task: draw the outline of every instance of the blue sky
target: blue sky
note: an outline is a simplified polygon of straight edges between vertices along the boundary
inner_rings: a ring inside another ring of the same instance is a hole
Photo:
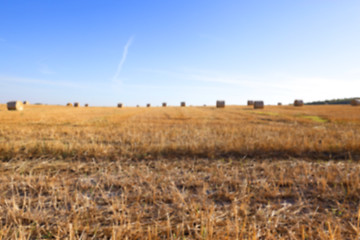
[[[217,99],[226,100],[227,104],[245,104],[248,99],[264,100],[265,104],[290,103],[297,97],[306,101],[360,96],[360,1],[314,0],[254,0],[250,1],[230,0],[217,1],[199,0],[149,1],[145,0],[123,1],[42,1],[38,0],[30,1],[5,0],[0,2],[0,103],[12,100],[24,100],[52,104],[63,104],[77,101],[95,106],[115,106],[119,101],[127,105],[159,105],[165,101],[172,105],[179,105],[180,101],[185,101],[190,105],[214,104]]]

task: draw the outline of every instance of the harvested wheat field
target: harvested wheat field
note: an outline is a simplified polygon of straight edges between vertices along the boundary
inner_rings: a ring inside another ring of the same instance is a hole
[[[70,108],[63,106],[43,106],[29,105],[21,112],[7,111],[6,105],[0,105],[0,177],[1,181],[0,210],[0,239],[7,239],[351,239],[358,239],[360,235],[360,120],[360,108],[349,106],[304,106],[300,108],[292,106],[270,106],[257,110],[250,106],[229,106],[225,108],[207,107],[99,108]]]

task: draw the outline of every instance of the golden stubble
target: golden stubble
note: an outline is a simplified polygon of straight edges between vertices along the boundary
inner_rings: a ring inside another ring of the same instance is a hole
[[[353,162],[286,160],[239,160],[179,159],[175,161],[166,159],[135,161],[131,160],[90,162],[49,159],[43,160],[1,162],[0,180],[4,183],[0,187],[0,211],[1,227],[0,236],[4,239],[41,239],[45,238],[70,239],[106,238],[121,239],[185,239],[355,239],[359,236],[360,168],[358,164]]]
[[[215,159],[221,157],[256,157],[260,158],[275,157],[283,158],[292,157],[300,157],[320,159],[360,159],[360,108],[349,106],[306,106],[302,107],[282,106],[266,106],[265,109],[255,110],[250,107],[238,106],[231,106],[220,110],[213,107],[121,108],[76,108],[56,106],[33,106],[29,105],[23,112],[10,112],[5,110],[5,106],[0,107],[0,157],[4,160],[27,157],[32,158],[45,157],[60,157],[64,159],[118,158],[125,157],[135,159],[166,157],[166,158],[189,157],[203,157]]]
[[[23,112],[7,112],[4,106],[0,105],[0,200],[0,239],[7,239],[350,239],[358,239],[360,235],[360,168],[357,162],[359,158],[359,108],[347,106],[264,107],[260,112],[249,107],[235,106],[218,109],[213,107],[121,108],[74,108],[55,106],[27,106]]]

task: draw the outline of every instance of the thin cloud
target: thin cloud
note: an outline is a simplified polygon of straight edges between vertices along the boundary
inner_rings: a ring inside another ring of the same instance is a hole
[[[44,64],[40,64],[39,68],[39,72],[44,75],[52,75],[56,73],[47,66],[49,65]]]
[[[227,84],[238,85],[255,85],[258,83],[257,82],[246,80],[241,79],[236,77],[230,76],[213,76],[198,74],[190,74],[189,76],[188,74],[188,79],[191,80],[206,82],[217,83]]]
[[[180,71],[168,71],[149,69],[140,69],[140,71],[152,74],[167,76],[171,79],[177,79],[195,81],[201,82],[216,83],[228,84],[233,85],[239,85],[243,86],[245,85],[254,86],[258,86],[262,84],[257,81],[258,79],[252,76],[244,75],[239,75],[241,74],[235,75],[236,74],[231,75],[209,70],[198,70],[188,69]]]
[[[133,36],[129,38],[129,39],[124,47],[124,49],[122,57],[118,65],[116,73],[114,75],[112,80],[115,82],[120,82],[119,76],[122,70],[122,69],[127,57],[129,47],[130,47],[133,41],[134,37]]]
[[[150,74],[166,76],[174,82],[179,79],[194,82],[200,82],[207,83],[203,87],[217,86],[218,88],[231,89],[238,89],[243,96],[247,96],[262,97],[269,100],[274,103],[278,100],[285,101],[290,101],[295,98],[302,98],[307,101],[354,96],[359,95],[358,90],[360,87],[360,82],[357,78],[345,76],[341,78],[337,77],[336,78],[325,76],[296,76],[284,73],[249,75],[230,73],[231,74],[208,70],[198,70],[194,69],[178,71],[166,71],[150,69],[142,69],[141,72],[146,72]],[[217,84],[214,85],[209,83]]]
[[[84,88],[81,86],[70,82],[60,81],[52,81],[40,79],[27,78],[8,76],[1,76],[0,74],[0,82],[20,83],[27,84],[36,84],[54,86],[64,87],[77,88]]]

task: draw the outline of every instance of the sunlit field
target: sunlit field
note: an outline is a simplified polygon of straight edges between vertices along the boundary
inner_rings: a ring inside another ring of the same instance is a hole
[[[79,108],[56,106],[27,106],[23,112],[8,112],[4,105],[0,109],[0,158],[3,160],[29,158],[47,158],[91,160],[92,158],[114,160],[125,158],[132,159],[156,159],[160,157],[173,158],[192,157],[201,157],[215,159],[221,157],[249,158],[253,157],[264,158],[272,157],[276,158],[301,157],[321,159],[360,159],[360,107],[343,106],[306,106],[302,107],[284,106],[280,107],[274,106],[259,110],[244,106],[230,107],[219,109],[212,107],[190,107],[182,108],[178,107],[138,108]]]
[[[7,111],[5,105],[0,105],[0,220],[0,238],[5,239],[104,239],[334,239],[358,239],[360,235],[360,153],[360,108],[346,105],[332,106],[268,106],[258,110],[245,106],[226,106],[223,110],[212,107],[144,107],[134,108],[42,106],[25,106],[24,112]]]

